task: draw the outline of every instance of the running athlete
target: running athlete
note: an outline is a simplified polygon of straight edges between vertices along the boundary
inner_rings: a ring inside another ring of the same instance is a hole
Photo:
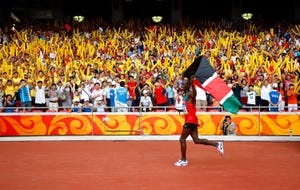
[[[186,139],[190,134],[195,144],[201,144],[215,146],[220,154],[221,154],[221,157],[224,153],[223,144],[224,143],[220,141],[218,142],[212,141],[205,139],[199,139],[198,134],[198,119],[196,115],[196,91],[195,87],[193,83],[193,79],[190,79],[184,78],[182,85],[182,86],[184,93],[184,99],[186,110],[185,121],[179,141],[180,141],[181,151],[181,159],[173,164],[175,165],[173,166],[186,166],[188,165],[188,161],[186,157]]]

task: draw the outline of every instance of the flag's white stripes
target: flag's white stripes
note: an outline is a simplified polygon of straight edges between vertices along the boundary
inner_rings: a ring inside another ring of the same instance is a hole
[[[204,88],[212,81],[219,76],[217,75],[216,71],[212,76],[207,79],[202,85]]]
[[[233,95],[233,91],[231,89],[228,94],[227,94],[221,99],[219,103],[222,104],[231,96]]]

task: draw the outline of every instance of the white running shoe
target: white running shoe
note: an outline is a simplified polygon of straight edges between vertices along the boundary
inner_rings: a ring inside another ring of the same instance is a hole
[[[223,142],[221,141],[219,142],[217,142],[217,149],[221,156],[224,154]]]
[[[188,161],[186,160],[180,160],[176,162],[175,161],[174,166],[187,166],[188,165]]]

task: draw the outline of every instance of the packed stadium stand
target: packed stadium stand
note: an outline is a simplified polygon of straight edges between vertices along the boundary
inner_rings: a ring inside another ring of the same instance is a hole
[[[270,23],[262,19],[263,14],[251,20],[245,20],[238,18],[234,11],[225,14],[224,18],[217,18],[195,19],[195,16],[187,17],[185,11],[192,9],[181,1],[158,1],[158,7],[163,7],[167,18],[160,23],[156,23],[147,17],[139,18],[128,13],[132,9],[142,8],[136,5],[131,7],[128,1],[105,2],[103,7],[110,7],[109,17],[89,15],[81,22],[71,19],[61,19],[68,13],[74,14],[75,7],[63,4],[57,5],[58,1],[52,0],[50,4],[39,4],[35,1],[35,8],[45,8],[41,10],[51,10],[48,17],[35,11],[27,12],[32,18],[35,14],[36,19],[17,16],[24,14],[24,7],[30,5],[14,4],[2,2],[2,10],[7,7],[11,10],[8,21],[5,13],[1,14],[0,46],[0,97],[1,101],[0,108],[4,114],[36,112],[41,113],[102,113],[177,112],[176,105],[180,99],[178,92],[181,86],[183,72],[193,61],[197,56],[201,55],[207,58],[217,73],[232,90],[244,107],[239,112],[297,112],[299,107],[299,88],[300,26],[297,22],[297,15],[287,16],[287,20],[283,21],[279,18]],[[221,105],[208,93],[204,92],[198,100],[197,108],[199,112],[224,112]],[[269,93],[273,91],[278,91],[280,95],[278,102],[270,102]],[[241,11],[245,5],[239,5],[235,10]],[[180,17],[176,16],[177,10],[182,13]],[[231,2],[226,6],[231,7],[235,6]],[[59,13],[55,14],[56,7],[60,9]],[[120,18],[113,20],[120,14]],[[150,17],[150,12],[145,15]]]

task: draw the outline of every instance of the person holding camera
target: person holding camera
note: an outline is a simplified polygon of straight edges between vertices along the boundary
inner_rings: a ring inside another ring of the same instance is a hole
[[[233,121],[232,123],[231,116],[228,115],[227,114],[221,124],[220,128],[222,131],[224,136],[225,135],[236,135],[236,125]]]
[[[13,98],[11,94],[7,94],[4,99],[4,102],[3,107],[7,107],[4,109],[4,112],[9,113],[11,113],[15,111],[16,106],[16,102]]]

